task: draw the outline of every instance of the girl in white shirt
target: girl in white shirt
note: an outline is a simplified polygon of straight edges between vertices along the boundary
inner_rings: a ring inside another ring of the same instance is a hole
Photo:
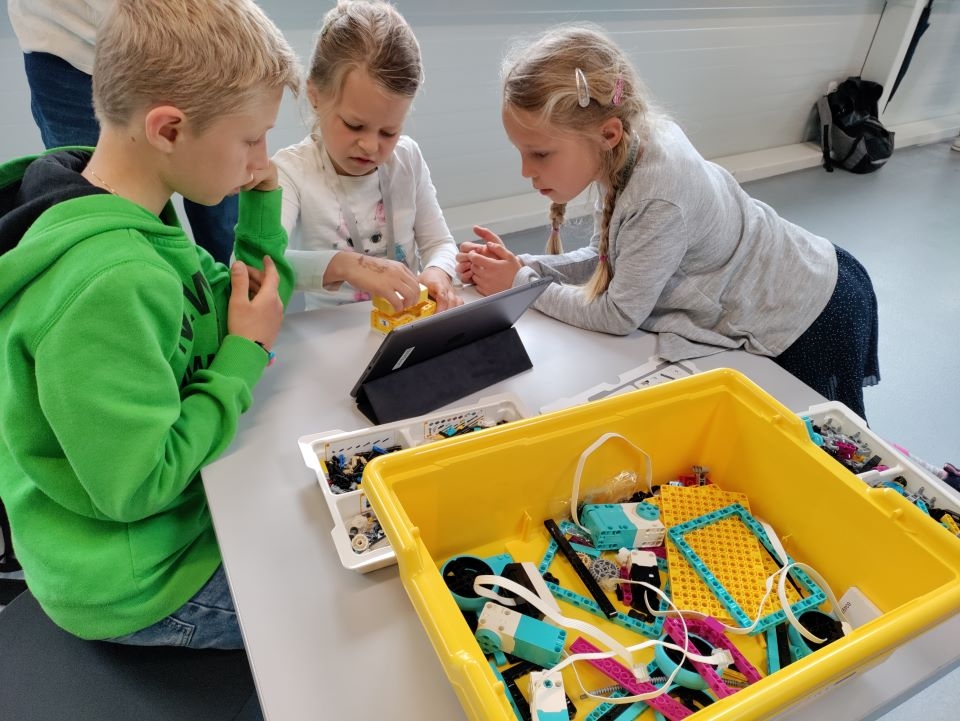
[[[306,92],[317,116],[314,132],[299,144],[284,148],[274,156],[283,193],[283,223],[291,240],[287,256],[296,271],[298,289],[306,290],[307,309],[381,296],[390,301],[398,311],[417,302],[421,282],[442,311],[464,302],[453,290],[457,248],[443,218],[427,166],[415,141],[400,133],[422,76],[419,46],[408,24],[388,2],[341,1],[325,17],[312,55]]]

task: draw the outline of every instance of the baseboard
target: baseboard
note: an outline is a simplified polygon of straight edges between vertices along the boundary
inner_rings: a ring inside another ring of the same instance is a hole
[[[789,145],[727,156],[712,158],[713,162],[728,170],[740,183],[751,181],[817,166],[822,162],[822,151],[817,143],[798,143]]]
[[[443,209],[445,219],[457,243],[473,238],[472,226],[477,225],[484,226],[499,234],[514,232],[541,226],[545,228],[549,225],[549,212],[550,202],[538,193],[528,193],[488,201],[451,207]],[[590,214],[593,206],[587,198],[573,200],[567,207],[566,217],[570,219]]]
[[[483,225],[500,234],[548,225],[549,201],[535,192],[477,203],[444,208],[445,219],[458,243],[473,236],[472,225]],[[725,168],[741,183],[817,166],[822,162],[819,144],[805,142],[710,159]],[[889,127],[896,133],[896,147],[900,149],[914,145],[930,143],[956,137],[960,128],[960,114]],[[584,195],[567,205],[567,217],[572,218],[590,214],[593,206],[592,200]]]
[[[960,114],[946,116],[921,121],[890,126],[891,130],[895,131],[895,148],[903,148],[914,145],[927,144],[957,137],[960,127]]]

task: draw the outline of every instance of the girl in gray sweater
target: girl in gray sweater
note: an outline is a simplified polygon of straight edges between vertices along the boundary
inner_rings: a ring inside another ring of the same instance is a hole
[[[522,174],[551,202],[552,232],[546,255],[513,255],[489,229],[475,227],[479,241],[461,244],[457,274],[485,295],[547,275],[555,281],[534,304],[538,310],[567,323],[590,330],[626,335],[638,328],[659,334],[658,355],[672,361],[738,348],[769,357],[830,400],[839,400],[864,417],[862,387],[878,382],[876,297],[865,269],[848,252],[780,217],[772,208],[750,197],[726,170],[703,159],[676,124],[656,112],[627,58],[609,38],[593,28],[568,27],[552,30],[505,61],[503,73],[503,123],[508,136],[521,154]],[[601,190],[590,246],[563,254],[558,241],[565,205],[595,181]]]

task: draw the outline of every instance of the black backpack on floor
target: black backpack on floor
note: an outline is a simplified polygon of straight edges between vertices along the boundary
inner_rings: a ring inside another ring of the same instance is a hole
[[[857,77],[850,77],[838,85],[836,89],[821,97],[817,104],[823,162],[823,167],[830,173],[835,165],[858,174],[874,172],[883,166],[892,154],[894,147],[894,133],[886,129],[878,119],[878,102],[883,90],[880,84]]]

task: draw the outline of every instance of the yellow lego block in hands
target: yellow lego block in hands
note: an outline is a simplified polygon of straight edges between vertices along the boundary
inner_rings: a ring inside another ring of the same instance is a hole
[[[380,332],[386,333],[399,326],[433,314],[436,310],[436,302],[428,298],[428,290],[425,285],[419,284],[420,291],[418,301],[413,305],[398,311],[383,297],[375,296],[371,299],[373,306],[371,313],[371,328]]]
[[[381,296],[373,296],[371,300],[373,305],[374,309],[386,316],[394,316],[405,313],[429,300],[427,287],[423,284],[419,284],[420,293],[417,302],[410,306],[399,311],[395,310],[394,306],[385,298]]]

